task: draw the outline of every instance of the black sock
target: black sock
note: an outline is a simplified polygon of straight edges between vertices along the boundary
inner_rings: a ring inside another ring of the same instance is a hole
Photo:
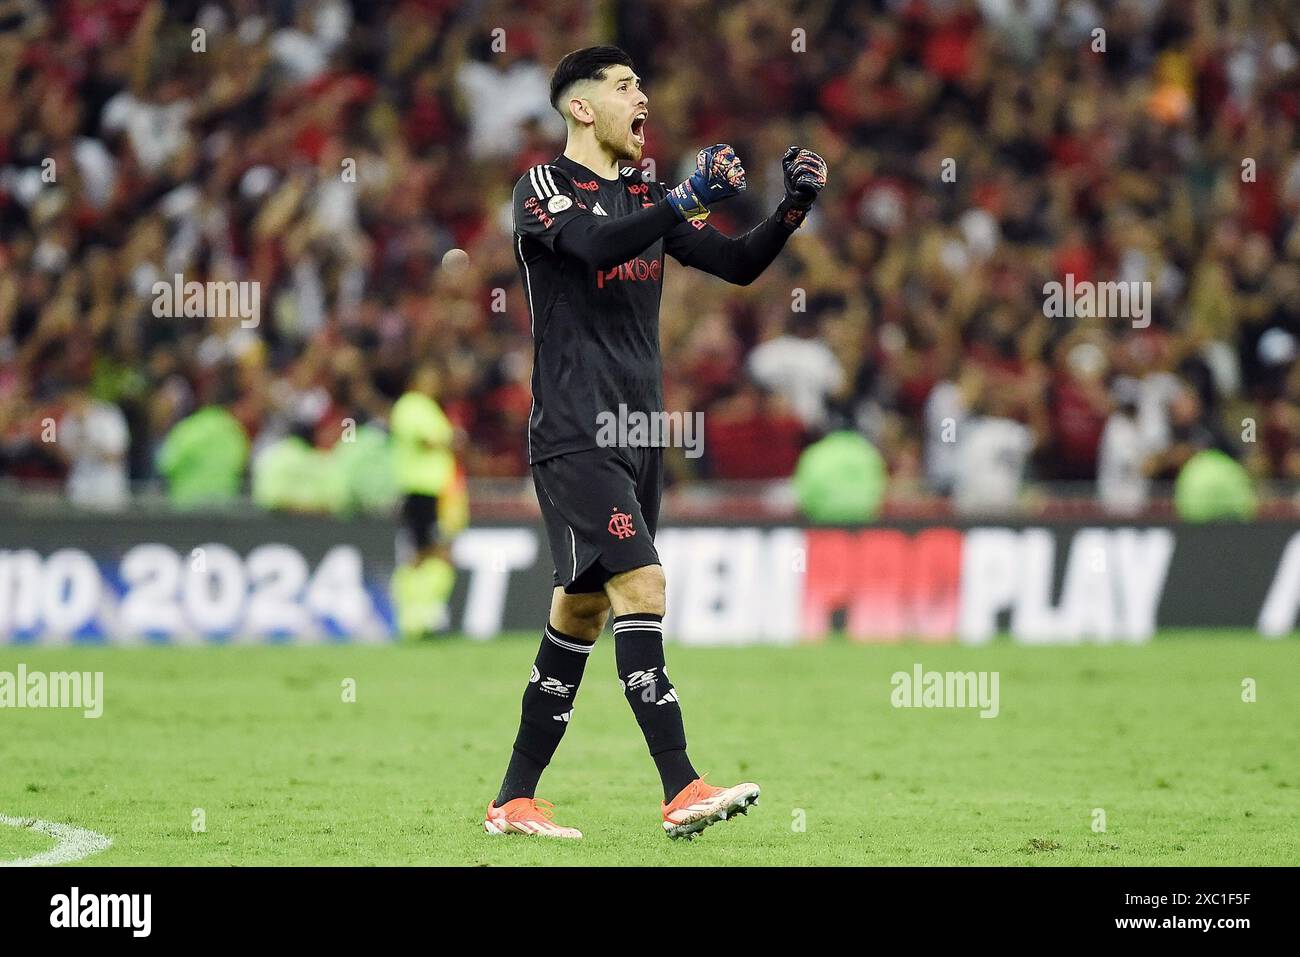
[[[509,764],[495,803],[499,807],[507,801],[520,797],[534,797],[539,779],[555,752],[572,716],[572,703],[594,643],[563,634],[547,624],[523,698],[520,725]]]
[[[616,662],[621,685],[645,738],[651,755],[660,774],[667,802],[698,776],[687,756],[683,719],[676,693],[666,671],[663,643],[662,616],[646,613],[634,613],[616,617],[613,622]]]
[[[664,803],[668,802],[699,775],[690,762],[685,749],[665,751],[652,755],[664,786]]]

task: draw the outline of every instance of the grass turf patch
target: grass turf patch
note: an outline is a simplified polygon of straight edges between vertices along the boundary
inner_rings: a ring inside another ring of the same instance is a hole
[[[753,779],[764,788],[761,803],[748,817],[711,828],[695,842],[669,842],[660,831],[658,779],[614,674],[612,640],[604,636],[593,653],[567,735],[538,793],[557,804],[557,820],[585,831],[578,843],[486,837],[480,823],[508,758],[536,640],[533,636],[484,642],[448,640],[425,646],[46,648],[9,645],[0,650],[0,670],[104,671],[104,716],[45,709],[0,709],[0,814],[76,824],[110,836],[115,845],[85,863],[126,865],[331,864],[891,864],[1128,865],[1293,864],[1300,856],[1294,811],[1300,780],[1300,661],[1294,640],[1272,641],[1234,634],[1161,637],[1149,644],[1031,648],[1000,640],[986,647],[848,644],[711,649],[669,646],[668,661],[682,700],[693,762],[719,784]],[[890,677],[920,662],[926,671],[998,671],[1001,711],[985,720],[975,710],[893,708]],[[51,840],[0,827],[0,861],[46,850]],[[1246,677],[1257,682],[1257,702],[1241,700]],[[343,701],[347,680],[355,682],[355,703]]]

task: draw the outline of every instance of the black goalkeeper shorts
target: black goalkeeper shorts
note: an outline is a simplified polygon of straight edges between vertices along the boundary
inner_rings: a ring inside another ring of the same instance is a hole
[[[661,564],[653,540],[657,530],[663,483],[663,460],[661,448],[619,448],[594,449],[547,458],[531,467],[555,567],[553,582],[570,594],[600,592],[609,577],[643,566]]]
[[[417,493],[409,493],[404,498],[401,509],[401,533],[399,537],[399,552],[404,548],[416,551],[422,551],[438,543],[440,538],[438,524],[438,497]]]

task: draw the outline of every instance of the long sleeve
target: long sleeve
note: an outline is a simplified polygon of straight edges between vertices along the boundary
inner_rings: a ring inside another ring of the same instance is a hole
[[[737,285],[747,285],[753,282],[776,258],[793,230],[784,225],[779,210],[740,237],[728,237],[704,223],[699,226],[685,223],[668,234],[665,241],[665,250],[684,265],[695,267]]]
[[[556,246],[562,254],[573,257],[596,269],[608,269],[627,261],[645,250],[681,222],[677,214],[665,200],[653,206],[639,210],[633,214],[609,220],[591,215],[574,216],[557,237]]]
[[[663,237],[683,221],[664,199],[629,215],[613,218],[594,215],[576,190],[569,175],[558,166],[544,165],[533,168],[517,182],[513,197],[513,218],[517,234],[539,242],[548,249],[578,260],[590,268],[605,270],[628,261]]]

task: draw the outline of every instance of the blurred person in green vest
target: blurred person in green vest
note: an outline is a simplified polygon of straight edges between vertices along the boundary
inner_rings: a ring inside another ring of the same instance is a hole
[[[794,475],[794,486],[800,507],[809,520],[817,524],[861,524],[876,518],[883,500],[887,482],[887,470],[882,456],[866,438],[854,431],[834,431],[805,449],[800,456]]]
[[[381,427],[373,423],[364,423],[352,430],[345,429],[340,439],[331,450],[335,468],[345,489],[344,511],[371,514],[388,512],[397,502],[399,498],[389,434]]]
[[[1216,449],[1206,449],[1194,454],[1179,471],[1174,490],[1174,502],[1177,513],[1183,521],[1200,522],[1228,520],[1246,521],[1254,517],[1257,505],[1253,483],[1245,467],[1223,451]]]
[[[264,509],[314,514],[343,512],[348,505],[348,489],[344,475],[330,451],[314,448],[311,425],[300,424],[289,434],[269,444],[255,455],[252,465],[252,496],[255,503]]]
[[[249,442],[242,426],[226,407],[234,397],[228,377],[219,375],[205,390],[207,400],[203,406],[173,426],[160,447],[157,459],[158,470],[167,479],[169,498],[178,507],[197,507],[226,504],[237,500],[241,492],[243,473],[249,456]]]
[[[432,362],[424,362],[415,369],[405,394],[394,404],[390,418],[394,470],[398,489],[402,497],[401,528],[398,539],[399,563],[390,584],[400,636],[408,640],[431,635],[449,625],[448,603],[454,586],[454,570],[450,560],[450,541],[467,520],[463,483],[458,476],[453,445],[456,431],[438,403],[440,372]]]

